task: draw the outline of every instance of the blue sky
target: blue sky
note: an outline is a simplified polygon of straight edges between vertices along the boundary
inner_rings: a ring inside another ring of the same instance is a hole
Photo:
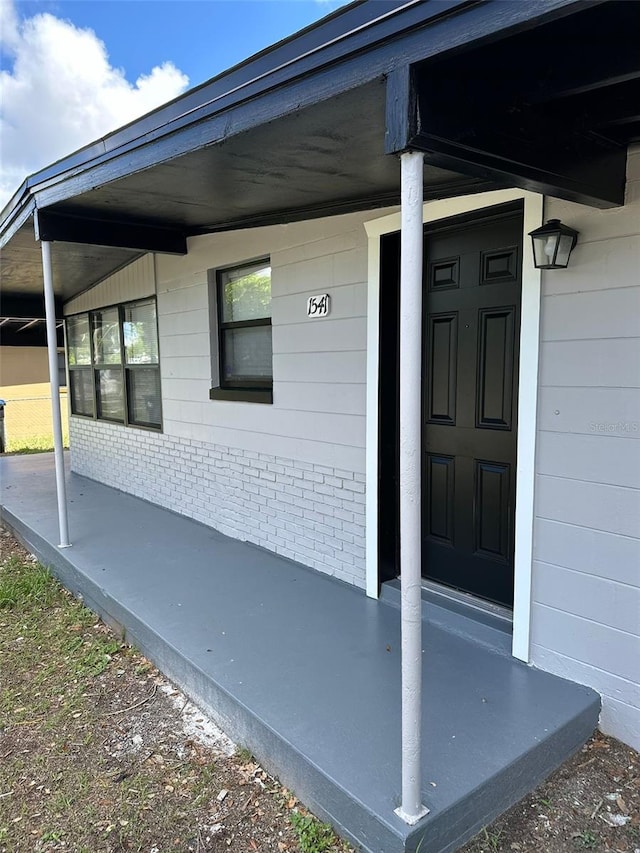
[[[344,5],[344,0],[73,0],[0,0],[0,147],[0,208],[27,176],[125,124]]]
[[[127,78],[132,82],[155,65],[170,60],[189,77],[191,87],[200,83],[264,48],[317,20],[343,4],[338,0],[74,0],[67,2],[52,0],[26,0],[15,4],[19,17],[26,18],[45,12],[69,21],[81,28],[89,27],[105,42],[112,65],[124,69]],[[3,67],[7,67],[11,57],[3,56]]]

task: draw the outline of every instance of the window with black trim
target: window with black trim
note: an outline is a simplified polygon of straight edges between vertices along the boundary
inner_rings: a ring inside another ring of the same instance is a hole
[[[273,371],[272,356],[271,303],[271,262],[266,258],[258,261],[217,271],[216,275],[219,387],[211,390],[211,399],[230,399],[272,403]]]
[[[135,302],[114,306],[67,318],[67,349],[71,406],[71,413],[129,425],[161,429],[161,398],[156,305],[155,299],[146,299]]]

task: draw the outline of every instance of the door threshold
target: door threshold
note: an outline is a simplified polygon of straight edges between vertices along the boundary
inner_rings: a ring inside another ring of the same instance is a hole
[[[421,582],[423,597],[437,605],[456,612],[475,620],[511,634],[513,630],[513,612],[510,608],[446,586],[423,578]]]
[[[421,591],[421,608],[423,621],[431,625],[481,644],[487,648],[502,654],[512,655],[512,629],[513,625],[510,611],[506,608],[468,596],[434,583],[422,584]],[[400,578],[382,583],[379,600],[384,604],[401,609],[401,587]]]

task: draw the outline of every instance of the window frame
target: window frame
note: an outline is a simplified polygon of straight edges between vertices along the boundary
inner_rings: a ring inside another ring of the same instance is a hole
[[[69,372],[69,402],[71,415],[75,417],[156,432],[163,432],[162,387],[160,368],[160,345],[158,323],[157,300],[155,296],[149,296],[71,314],[65,316],[65,351],[67,358],[67,368]],[[153,303],[155,307],[155,327],[158,355],[157,363],[127,364],[124,331],[125,309],[145,303]],[[156,369],[160,394],[160,416],[158,425],[135,420],[131,416],[131,389],[130,374],[137,369]],[[93,336],[95,315],[106,312],[113,309],[117,309],[120,350],[120,362],[112,364],[96,363],[94,356],[94,345]],[[122,377],[124,419],[109,418],[100,415],[98,378],[100,373],[107,369],[120,370]],[[67,325],[69,320],[78,317],[87,317],[89,326],[89,336],[90,364],[76,365],[69,364],[69,339]],[[91,377],[92,387],[93,415],[74,411],[73,384],[71,380],[71,371],[88,371]]]
[[[96,420],[97,409],[95,381],[93,370],[91,331],[91,320],[89,316],[89,312],[80,312],[75,314],[65,316],[64,328],[65,338],[65,351],[67,360],[68,382],[68,397],[71,414],[75,416],[92,420]],[[69,356],[70,343],[69,334],[69,325],[68,320],[86,316],[89,333],[89,362],[81,364],[71,364]],[[92,391],[91,398],[93,412],[89,414],[82,412],[74,412],[73,410],[75,395],[75,386],[72,380],[72,374],[77,371],[79,373],[84,372],[89,376]]]
[[[225,377],[225,333],[236,329],[266,327],[272,328],[272,316],[248,320],[230,321],[223,321],[224,277],[226,273],[250,268],[271,267],[271,260],[268,255],[239,263],[215,269],[215,309],[213,319],[216,325],[218,369],[218,386],[210,390],[210,399],[244,402],[273,403],[273,352],[271,360],[271,376],[266,379],[254,378],[246,380],[238,377],[228,381]]]
[[[127,425],[127,407],[125,402],[126,392],[126,378],[124,374],[124,356],[122,314],[119,305],[99,308],[89,312],[89,325],[91,340],[91,359],[93,371],[93,383],[95,404],[94,409],[97,420]],[[119,362],[98,362],[95,358],[95,334],[97,327],[95,321],[96,315],[105,313],[116,309],[117,317],[119,341],[119,352],[120,358]],[[123,418],[107,417],[101,414],[101,407],[100,386],[101,376],[107,370],[119,372],[123,391]]]

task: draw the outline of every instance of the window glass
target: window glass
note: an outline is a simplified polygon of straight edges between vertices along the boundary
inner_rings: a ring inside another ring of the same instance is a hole
[[[160,429],[162,425],[156,303],[154,298],[93,311],[67,319],[67,347],[71,408],[72,413],[126,424]],[[64,372],[64,354],[60,354],[59,371]]]
[[[161,427],[161,395],[159,369],[155,367],[142,367],[128,370],[129,404],[129,418],[132,423]]]
[[[89,368],[82,368],[69,371],[69,376],[71,399],[71,407],[73,413],[93,417],[94,415],[94,398],[93,393],[92,370]]]
[[[270,379],[272,375],[272,352],[271,325],[239,328],[226,330],[224,334],[224,355],[225,377],[227,381],[235,379],[246,381],[253,378],[263,380]]]
[[[123,377],[121,368],[110,368],[96,371],[96,378],[98,402],[98,417],[110,420],[124,421],[124,408]]]
[[[91,365],[91,359],[90,337],[89,326],[89,316],[87,314],[67,318],[67,330],[68,356],[70,366],[83,365]]]
[[[155,301],[146,301],[125,306],[123,328],[125,351],[126,364],[158,364],[158,339]]]
[[[60,351],[57,353],[58,375],[58,383],[60,387],[64,387],[67,385],[66,370],[66,358],[65,353]]]
[[[263,264],[245,267],[221,272],[222,294],[222,321],[226,323],[259,319],[271,317],[271,266]]]
[[[93,322],[93,336],[94,364],[121,364],[120,328],[118,308],[112,308],[106,310],[93,312],[92,316]]]

